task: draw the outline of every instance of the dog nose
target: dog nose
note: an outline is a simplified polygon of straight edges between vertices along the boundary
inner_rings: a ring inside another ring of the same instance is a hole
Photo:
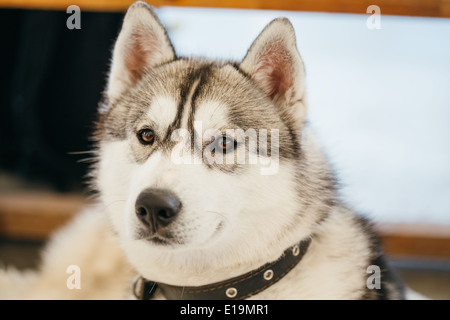
[[[175,194],[168,190],[160,189],[150,188],[141,192],[136,201],[135,206],[136,215],[142,223],[155,232],[160,228],[166,226],[175,219],[179,212],[181,207],[181,203],[179,199]]]

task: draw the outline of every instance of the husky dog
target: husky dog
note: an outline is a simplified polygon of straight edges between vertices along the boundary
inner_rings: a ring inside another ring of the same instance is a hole
[[[5,271],[0,279],[1,286],[11,285],[3,297],[40,298],[79,298],[94,299],[139,297],[157,299],[174,298],[325,299],[402,299],[405,293],[386,263],[372,227],[366,219],[353,213],[337,196],[337,184],[325,157],[308,128],[304,65],[298,51],[293,27],[286,18],[276,19],[266,26],[254,42],[241,62],[219,61],[177,56],[164,28],[150,7],[145,2],[136,2],[129,8],[114,48],[111,68],[95,134],[98,160],[92,174],[94,187],[99,192],[98,203],[76,217],[73,222],[55,235],[44,253],[42,266],[36,274],[17,274]]]

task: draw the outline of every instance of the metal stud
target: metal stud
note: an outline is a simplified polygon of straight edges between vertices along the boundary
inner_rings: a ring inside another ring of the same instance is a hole
[[[228,298],[232,298],[236,297],[238,292],[236,288],[231,287],[226,290],[226,295]]]
[[[274,274],[273,270],[270,269],[265,271],[263,276],[265,280],[269,281],[270,280],[272,279]]]
[[[300,254],[300,250],[299,245],[295,245],[292,249],[292,253],[294,256],[298,256]]]

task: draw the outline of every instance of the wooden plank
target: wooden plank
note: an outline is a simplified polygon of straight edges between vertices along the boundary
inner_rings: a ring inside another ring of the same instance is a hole
[[[70,220],[72,216],[82,209],[87,202],[86,199],[79,195],[73,195],[50,193],[20,192],[0,193],[0,236],[15,239],[40,240],[46,240],[50,234]]]
[[[379,6],[381,10],[381,14],[394,15],[424,16],[435,17],[450,17],[450,0],[377,0],[374,4],[374,0],[299,0],[295,1],[289,0],[205,0],[154,0],[148,2],[155,7],[164,6],[208,7],[225,8],[260,9],[307,11],[351,13],[365,14],[367,9],[370,5],[375,4]],[[98,11],[125,11],[134,0],[76,0],[0,0],[0,7],[38,9],[45,9],[64,10],[69,6],[74,4],[79,6],[81,10]]]
[[[450,225],[422,224],[380,224],[378,227],[378,232],[383,243],[385,252],[390,255],[403,256],[414,256],[440,258],[450,259]]]

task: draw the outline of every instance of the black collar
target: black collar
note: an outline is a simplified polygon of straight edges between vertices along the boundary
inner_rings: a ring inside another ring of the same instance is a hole
[[[257,269],[240,276],[220,282],[202,286],[192,287],[174,286],[162,283],[158,283],[139,277],[134,284],[133,290],[136,297],[141,300],[148,300],[152,298],[157,288],[159,288],[164,296],[170,300],[238,300],[245,299],[262,291],[274,284],[282,278],[301,261],[307,250],[312,239],[307,239],[287,249],[279,259],[273,262],[268,263]]]

